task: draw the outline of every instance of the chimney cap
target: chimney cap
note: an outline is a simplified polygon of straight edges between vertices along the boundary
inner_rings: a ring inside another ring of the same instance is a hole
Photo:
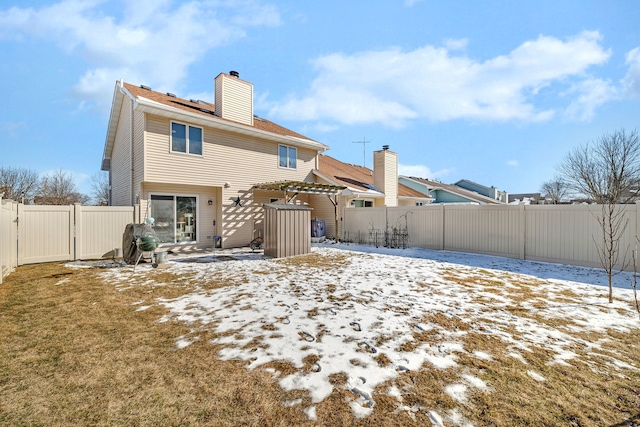
[[[230,76],[234,77],[239,78],[239,72],[235,71],[234,72],[233,70],[229,72]]]
[[[382,149],[385,151],[389,150],[389,145],[384,145],[383,144]]]

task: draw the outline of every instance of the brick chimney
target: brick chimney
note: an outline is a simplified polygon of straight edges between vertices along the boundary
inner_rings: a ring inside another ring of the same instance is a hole
[[[237,71],[230,71],[229,74],[221,73],[214,79],[215,109],[215,114],[220,117],[247,125],[253,125],[253,86],[251,83],[241,80]]]
[[[398,158],[397,153],[390,151],[388,145],[383,145],[382,150],[373,152],[374,158],[373,172],[374,180],[374,187],[378,190],[383,191],[385,195],[385,205],[390,207],[397,206],[398,186]]]

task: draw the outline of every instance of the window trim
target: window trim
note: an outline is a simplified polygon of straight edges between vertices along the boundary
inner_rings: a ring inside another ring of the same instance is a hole
[[[297,147],[282,144],[278,144],[278,148],[277,159],[278,168],[284,169],[297,170]],[[281,156],[280,152],[281,148],[286,148],[286,166],[281,166]],[[295,150],[295,166],[293,167],[290,166],[291,160],[290,154],[291,150]]]
[[[359,198],[355,199],[352,199],[352,207],[357,209],[364,208],[370,208],[375,206],[374,200],[373,199],[365,198]],[[357,202],[362,202],[363,206],[355,206],[359,203]],[[366,206],[367,203],[370,203],[370,206]]]
[[[166,242],[159,245],[161,247],[181,245],[198,244],[200,243],[200,236],[202,232],[200,226],[196,225],[195,240],[191,241],[185,241],[181,242],[177,241],[177,236],[175,228],[178,218],[176,212],[177,197],[192,197],[196,199],[195,218],[195,222],[199,221],[200,215],[200,194],[182,193],[148,191],[148,201],[151,201],[152,196],[173,196],[174,210],[173,209],[174,218],[174,243]],[[153,211],[153,207],[151,207],[150,212]]]
[[[169,148],[171,153],[175,153],[201,157],[204,155],[204,128],[173,120],[170,120],[170,133]],[[185,151],[179,151],[173,150],[173,125],[176,124],[185,126]],[[201,133],[201,137],[200,144],[201,153],[199,154],[190,152],[190,128],[200,129]]]

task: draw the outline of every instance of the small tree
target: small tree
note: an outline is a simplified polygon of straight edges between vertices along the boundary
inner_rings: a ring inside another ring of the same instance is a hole
[[[612,302],[612,277],[629,266],[628,247],[624,249],[624,253],[621,258],[620,240],[629,224],[620,203],[629,203],[637,199],[640,180],[640,141],[636,130],[630,133],[620,130],[604,136],[590,144],[580,147],[569,153],[559,168],[562,180],[566,183],[568,188],[592,201],[601,205],[601,211],[593,214],[602,230],[602,240],[593,237],[602,266],[608,277],[609,293],[609,302]]]
[[[553,180],[549,181],[543,183],[541,187],[541,191],[544,195],[546,199],[550,200],[552,204],[557,204],[565,200],[565,199],[568,194],[568,188],[566,183],[562,179],[558,178],[554,178]]]
[[[73,178],[70,174],[61,170],[56,171],[43,177],[39,193],[34,199],[37,204],[48,205],[67,205],[75,203],[88,203],[89,197],[77,191]]]
[[[0,194],[3,194],[2,198],[29,203],[30,203],[37,192],[40,184],[40,180],[37,172],[29,169],[8,167],[2,167],[0,170]]]
[[[100,206],[104,206],[108,205],[109,201],[109,179],[108,174],[102,172],[98,172],[92,176],[91,181],[92,190],[93,194],[92,194],[96,205]]]

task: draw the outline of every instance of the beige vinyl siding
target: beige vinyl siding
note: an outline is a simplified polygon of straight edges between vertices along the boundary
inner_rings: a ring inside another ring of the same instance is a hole
[[[374,187],[385,193],[384,202],[376,201],[375,206],[397,206],[398,184],[397,154],[388,150],[374,151]]]
[[[189,186],[215,187],[220,189],[221,197],[217,205],[220,210],[218,221],[218,233],[224,231],[222,244],[226,247],[243,246],[249,243],[256,235],[253,216],[257,209],[253,200],[252,186],[259,183],[287,180],[304,180],[309,176],[315,165],[316,151],[309,149],[297,148],[297,169],[278,168],[278,143],[203,127],[203,156],[170,152],[170,119],[146,114],[145,151],[145,192],[150,184],[164,184],[160,188],[170,188],[174,185]],[[240,196],[242,206],[236,206],[235,201]]]
[[[230,120],[249,125],[253,125],[253,84],[225,74],[220,74],[215,80],[215,103],[216,113],[221,117]]]
[[[170,152],[170,119],[147,115],[145,136],[146,140],[145,182],[161,182],[213,186],[223,187],[225,182],[231,185],[226,191],[240,191],[249,189],[253,184],[283,180],[305,180],[315,165],[315,150],[297,147],[297,169],[278,168],[278,143],[260,139],[252,136],[240,135],[205,127],[203,131],[203,156]]]
[[[310,195],[310,206],[314,209],[311,214],[311,219],[319,219],[325,221],[325,230],[327,238],[334,238],[335,234],[335,217],[334,206],[326,195]],[[341,227],[340,222],[341,224],[342,211],[343,207],[340,204],[340,196],[339,199],[339,206],[337,207],[338,223],[339,232]]]
[[[132,197],[131,184],[131,109],[132,101],[126,96],[119,113],[118,124],[111,156],[111,166],[110,173],[112,190],[111,195],[111,204],[115,206],[131,206],[134,202]]]

